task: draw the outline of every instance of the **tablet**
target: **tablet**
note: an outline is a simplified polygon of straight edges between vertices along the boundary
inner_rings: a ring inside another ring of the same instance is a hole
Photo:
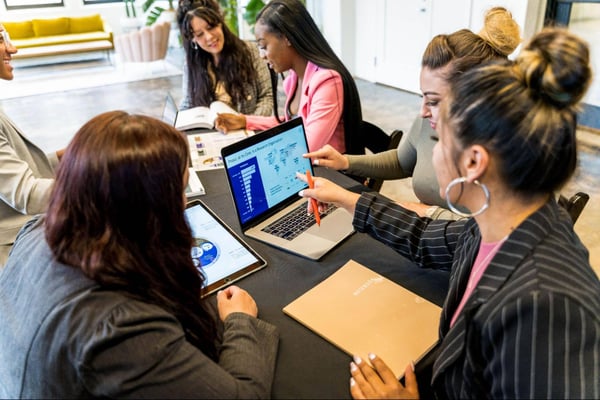
[[[202,298],[250,274],[263,268],[267,265],[266,261],[260,256],[212,211],[201,200],[193,200],[187,203],[185,213],[186,219],[191,229],[194,242],[191,253],[194,263],[205,278],[205,285],[202,291]]]

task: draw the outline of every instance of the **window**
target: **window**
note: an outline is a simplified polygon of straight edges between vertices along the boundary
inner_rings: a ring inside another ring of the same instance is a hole
[[[31,8],[56,7],[60,7],[64,6],[63,0],[4,0],[5,5],[7,10],[11,10]]]

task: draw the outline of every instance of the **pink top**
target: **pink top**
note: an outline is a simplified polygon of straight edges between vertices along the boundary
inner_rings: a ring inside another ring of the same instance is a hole
[[[472,269],[467,286],[460,303],[453,316],[450,323],[451,328],[453,326],[458,316],[464,307],[465,304],[477,285],[491,261],[506,239],[500,240],[502,241],[487,243],[481,242],[480,248]]]
[[[345,152],[344,128],[342,119],[343,103],[343,91],[342,78],[338,72],[330,69],[323,69],[308,61],[306,68],[301,89],[302,90],[298,113],[303,119],[308,143],[309,151],[316,151],[328,143],[341,153]],[[269,117],[249,115],[246,118],[246,128],[252,130],[263,130],[273,127],[279,123],[273,115]],[[296,73],[291,69],[283,83],[283,87],[286,94],[285,110],[287,110],[298,81]]]

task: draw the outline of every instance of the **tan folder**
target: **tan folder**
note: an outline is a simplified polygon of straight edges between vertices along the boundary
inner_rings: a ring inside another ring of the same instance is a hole
[[[312,330],[350,355],[357,355],[367,362],[369,353],[376,354],[391,368],[398,377],[402,376],[407,365],[412,361],[416,362],[438,342],[438,328],[441,308],[386,278],[354,261],[352,259],[328,278],[285,307],[283,312]]]

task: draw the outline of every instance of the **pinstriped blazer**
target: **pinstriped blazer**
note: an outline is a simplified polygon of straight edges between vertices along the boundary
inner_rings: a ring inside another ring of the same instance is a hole
[[[590,266],[588,253],[573,230],[571,222],[555,201],[551,200],[514,230],[495,256],[451,329],[449,324],[464,292],[481,239],[475,220],[447,221],[433,221],[423,218],[376,194],[364,193],[358,201],[353,224],[358,231],[368,233],[417,263],[420,267],[451,268],[450,285],[440,321],[440,350],[433,367],[432,385],[439,397],[458,398],[600,398],[600,281]]]

